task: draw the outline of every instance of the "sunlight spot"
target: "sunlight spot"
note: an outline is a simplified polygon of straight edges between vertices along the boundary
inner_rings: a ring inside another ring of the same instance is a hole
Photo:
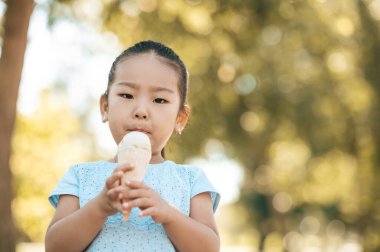
[[[235,90],[238,94],[243,95],[247,95],[251,93],[256,87],[257,83],[255,78],[253,75],[249,74],[244,74],[236,79],[234,84]]]
[[[280,233],[276,232],[273,232],[269,234],[265,240],[264,251],[273,252],[281,252],[283,251],[281,247],[282,247],[283,239]]]
[[[293,171],[294,172],[300,173],[300,172],[308,161],[311,155],[309,147],[300,139],[293,141],[277,141],[271,144],[269,151],[270,158],[273,165],[277,170],[281,170],[289,172]]]
[[[153,12],[157,7],[157,1],[155,0],[137,0],[138,7],[143,11],[146,12]]]
[[[363,250],[359,243],[354,242],[348,242],[344,244],[339,248],[338,252],[362,252]]]
[[[230,64],[226,63],[223,63],[219,68],[217,73],[220,80],[226,83],[230,82],[234,80],[236,74],[236,70],[234,66]]]
[[[380,0],[374,0],[368,5],[370,6],[368,6],[370,13],[374,19],[379,20],[380,20]]]
[[[223,143],[216,139],[209,139],[206,144],[205,147],[205,152],[208,157],[210,157],[216,154],[224,153],[224,148]]]
[[[189,163],[201,168],[205,173],[210,181],[215,187],[221,195],[221,205],[235,203],[239,197],[241,182],[242,182],[244,174],[243,168],[234,160],[227,157],[220,153],[212,156],[207,159],[197,158],[189,160]]]
[[[278,27],[274,26],[269,26],[265,28],[264,28],[262,32],[262,39],[264,43],[270,46],[273,46],[277,44],[281,41],[282,37],[282,33],[280,29]]]
[[[128,16],[133,17],[137,17],[140,13],[140,9],[136,1],[122,1],[121,5],[120,5],[123,12],[127,14]]]
[[[4,2],[2,1],[0,1],[0,16],[3,16],[5,12],[5,11],[6,7],[5,9],[6,6]]]
[[[190,8],[181,12],[181,18],[184,24],[185,28],[187,28],[189,31],[204,35],[206,35],[210,33],[214,27],[214,24],[209,12],[204,8],[200,7],[192,8]]]
[[[338,220],[332,220],[327,226],[326,232],[329,237],[333,238],[337,237],[341,237],[344,235],[345,231],[345,225],[342,221]]]
[[[320,228],[320,224],[319,220],[315,217],[311,216],[304,217],[300,224],[300,231],[305,234],[317,234]]]
[[[329,68],[332,72],[339,73],[343,73],[348,71],[349,69],[349,64],[346,57],[343,53],[339,52],[332,52],[334,53],[330,53],[327,60],[327,64]]]
[[[283,241],[285,248],[289,251],[298,251],[302,248],[304,247],[303,244],[303,236],[297,232],[292,231],[292,232],[287,233],[284,238]]]
[[[94,22],[99,19],[103,10],[103,6],[101,2],[99,1],[75,1],[75,5],[74,7],[81,11],[87,19],[91,20]]]
[[[30,243],[22,242],[17,244],[16,252],[41,252],[45,251],[45,248],[44,243]]]
[[[273,207],[279,212],[283,213],[287,212],[291,209],[293,202],[292,198],[291,197],[288,193],[284,192],[280,192],[276,194],[273,199]]]
[[[258,129],[261,123],[260,117],[255,113],[251,111],[249,111],[244,113],[243,113],[240,118],[240,122],[241,126],[245,131],[249,132],[253,132]]]
[[[305,235],[303,236],[304,244],[304,248],[300,251],[305,252],[322,252],[321,246],[322,248],[322,242],[321,238],[315,235],[308,234],[310,235]]]
[[[335,27],[338,32],[342,35],[347,37],[353,34],[354,30],[354,25],[352,21],[349,18],[345,17],[340,17],[342,18],[338,18],[335,22]]]
[[[235,13],[233,13],[233,15],[230,19],[229,26],[231,30],[232,31],[236,33],[240,32],[243,28],[247,26],[247,20],[245,16]]]

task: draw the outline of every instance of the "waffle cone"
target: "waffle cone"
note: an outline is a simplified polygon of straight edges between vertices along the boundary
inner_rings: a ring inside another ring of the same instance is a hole
[[[125,173],[121,181],[124,186],[127,181],[143,181],[146,169],[150,161],[151,157],[151,147],[149,139],[144,133],[138,132],[131,132],[125,136],[119,145],[118,152],[118,163],[127,163],[133,166],[134,169]],[[124,213],[123,221],[127,221],[129,219],[130,211]]]

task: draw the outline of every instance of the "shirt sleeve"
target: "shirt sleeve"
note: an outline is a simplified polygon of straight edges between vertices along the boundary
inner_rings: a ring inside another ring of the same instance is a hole
[[[75,171],[74,166],[73,166],[66,172],[59,182],[56,187],[49,196],[48,200],[52,205],[55,209],[56,208],[59,200],[59,197],[66,194],[75,196],[79,197],[79,190],[78,179]]]
[[[194,176],[194,178],[191,191],[191,198],[192,198],[197,195],[204,192],[210,192],[211,197],[213,204],[213,211],[215,212],[219,204],[220,200],[220,195],[211,183],[202,169],[196,168]]]

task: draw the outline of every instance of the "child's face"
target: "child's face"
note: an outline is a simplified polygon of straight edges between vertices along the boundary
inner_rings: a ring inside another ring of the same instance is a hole
[[[178,87],[179,78],[177,72],[170,66],[162,62],[158,57],[152,53],[145,53],[129,57],[117,65],[114,81],[110,87],[107,102],[103,97],[101,100],[101,111],[103,115],[107,117],[112,135],[117,145],[126,133],[136,130],[146,132],[152,142],[152,163],[163,162],[161,151],[166,144],[174,130],[176,126],[183,128],[188,116],[184,113],[179,113],[180,101],[180,97]]]

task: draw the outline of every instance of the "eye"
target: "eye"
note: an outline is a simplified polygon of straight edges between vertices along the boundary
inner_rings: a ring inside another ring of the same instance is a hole
[[[127,99],[133,99],[133,95],[126,93],[122,94],[120,94],[121,97]]]
[[[153,100],[154,103],[163,104],[168,103],[168,101],[162,98],[157,98]]]

